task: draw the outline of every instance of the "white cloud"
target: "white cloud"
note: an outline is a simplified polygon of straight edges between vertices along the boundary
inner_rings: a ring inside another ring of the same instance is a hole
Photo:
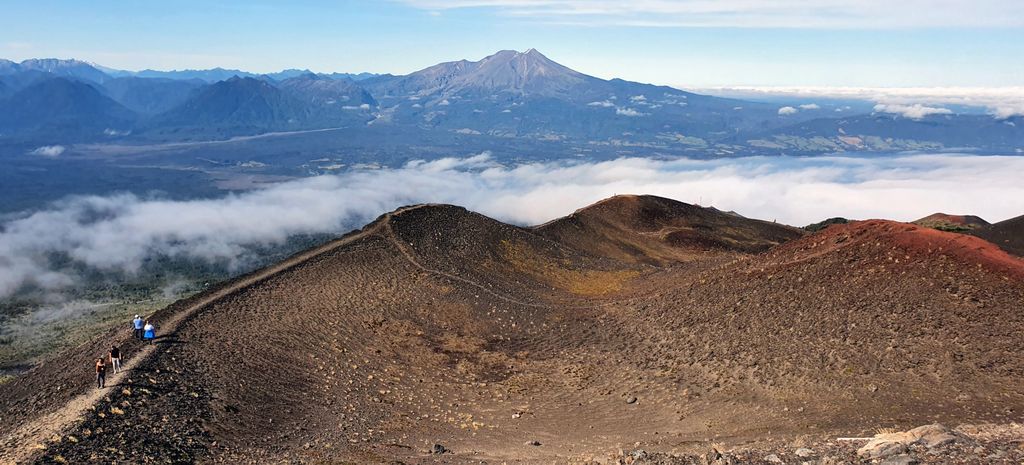
[[[631,108],[622,107],[618,107],[616,110],[616,114],[619,115],[633,117],[646,116],[648,113],[643,113]]]
[[[1003,119],[1013,116],[1024,115],[1024,86],[994,87],[916,87],[894,88],[852,87],[741,87],[717,87],[698,89],[698,91],[710,94],[740,98],[753,98],[767,96],[783,96],[795,98],[815,98],[854,99],[874,102],[879,104],[922,105],[960,105],[987,109],[996,118]]]
[[[815,110],[820,109],[820,106],[814,103],[809,103],[811,104],[803,104],[799,105],[799,108],[803,110]]]
[[[997,104],[990,107],[990,113],[998,119],[1006,119],[1015,116],[1024,116],[1024,101],[1020,102],[1010,102],[1001,104]]]
[[[586,105],[590,106],[593,106],[610,108],[615,106],[615,104],[607,100],[603,101],[599,101],[591,102]]]
[[[874,106],[873,111],[880,113],[887,113],[896,114],[911,119],[919,120],[930,115],[946,115],[954,113],[950,110],[945,108],[932,107],[924,106],[920,104],[907,105],[895,104],[879,104]]]
[[[66,151],[65,147],[61,145],[53,145],[51,146],[43,146],[35,149],[30,152],[31,154],[46,157],[56,157],[62,154]]]
[[[506,0],[402,0],[407,4],[429,11],[466,8],[482,9],[506,16],[545,20],[559,23],[583,25],[614,25],[638,27],[667,27],[836,28],[983,27],[1024,27],[1024,4],[1016,0],[976,0],[972,2],[923,0],[906,0],[899,2],[884,0],[819,0],[812,2],[801,0],[752,1],[748,0]]]
[[[85,269],[136,271],[148,257],[163,256],[245,265],[254,246],[284,242],[291,235],[309,233],[341,233],[402,205],[429,202],[458,204],[502,220],[523,224],[538,224],[617,193],[649,193],[692,203],[701,202],[752,217],[801,225],[834,216],[912,220],[937,211],[979,215],[993,222],[1024,213],[1024,186],[1019,183],[1019,173],[1024,172],[1024,157],[929,155],[858,158],[852,157],[755,157],[725,160],[661,160],[628,158],[596,163],[552,162],[502,167],[484,153],[470,157],[411,162],[402,168],[353,171],[286,182],[268,188],[206,200],[180,201],[124,195],[67,198],[43,210],[24,214],[0,224],[0,298],[29,283],[56,291],[75,282],[71,267],[50,270],[44,257],[50,253],[64,253]]]
[[[777,113],[782,116],[795,114],[799,112],[797,109],[791,106],[784,106],[780,108],[779,108]]]

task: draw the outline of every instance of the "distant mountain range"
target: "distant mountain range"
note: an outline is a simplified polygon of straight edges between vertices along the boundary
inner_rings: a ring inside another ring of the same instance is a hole
[[[777,102],[755,102],[703,95],[671,88],[616,79],[605,80],[572,70],[531,49],[525,52],[505,50],[477,61],[463,60],[438,64],[406,75],[318,74],[296,68],[266,75],[227,69],[168,71],[121,71],[75,60],[37,59],[17,63],[0,59],[0,142],[137,140],[142,141],[168,141],[340,127],[387,126],[396,134],[414,135],[434,130],[433,141],[445,134],[558,142],[581,149],[626,147],[651,153],[726,156],[740,154],[808,154],[853,151],[956,150],[1014,154],[1024,152],[1024,122],[1020,116],[1002,119],[984,115],[937,114],[915,119],[885,113],[835,114],[812,111],[787,111]]]

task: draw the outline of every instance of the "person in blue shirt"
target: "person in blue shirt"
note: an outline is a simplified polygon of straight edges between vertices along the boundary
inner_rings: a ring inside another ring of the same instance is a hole
[[[154,342],[155,338],[155,327],[147,320],[143,329],[143,341]]]
[[[136,314],[133,323],[134,330],[133,333],[135,338],[142,341],[143,337],[144,321],[140,316],[141,315]]]

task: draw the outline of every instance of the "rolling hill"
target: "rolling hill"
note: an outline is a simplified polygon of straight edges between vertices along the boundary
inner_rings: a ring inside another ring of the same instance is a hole
[[[948,231],[966,231],[989,226],[988,222],[981,218],[973,215],[952,215],[941,213],[936,213],[914,221],[913,223],[921,226]]]
[[[997,245],[1009,253],[1024,257],[1024,216],[1019,216],[980,228],[973,229],[968,233],[980,237]]]
[[[191,128],[195,131],[223,131],[229,134],[301,128],[309,111],[299,101],[268,82],[250,77],[234,77],[227,80],[218,82],[200,89],[179,105],[155,117],[150,124],[151,130],[165,130],[169,128]]]
[[[344,237],[175,304],[153,316],[162,336],[157,345],[140,346],[119,329],[39,366],[0,389],[0,434],[5,458],[22,457],[42,463],[95,461],[326,462],[376,463],[585,462],[637,447],[653,453],[695,453],[714,441],[716,450],[743,443],[748,446],[798,438],[814,448],[839,436],[862,436],[880,427],[909,427],[932,422],[1012,422],[1024,406],[1023,330],[1024,262],[977,238],[882,220],[837,224],[814,234],[650,196],[619,196],[535,228],[516,228],[455,206],[425,205],[401,208]],[[98,391],[90,386],[90,358],[114,341],[123,341],[131,369],[112,389]],[[46,441],[45,449],[27,448],[35,441]]]
[[[82,81],[58,77],[41,79],[16,92],[8,98],[0,102],[0,131],[7,133],[18,133],[24,136],[43,136],[50,142],[102,137],[106,130],[126,130],[131,128],[138,118],[135,113],[105,95],[97,87]]]
[[[760,252],[786,241],[800,237],[803,233],[795,228],[768,222],[743,218],[711,208],[705,208],[651,196],[616,196],[535,228],[537,232],[558,242],[569,245],[578,250],[627,262],[637,261],[663,265],[675,262],[693,261],[710,253],[721,253],[727,251],[751,253]]]
[[[137,113],[145,115],[153,115],[165,112],[181,104],[187,99],[201,86],[201,82],[185,80],[175,80],[160,78],[120,77],[104,81],[103,88],[111,98]]]
[[[345,109],[345,107],[359,107],[364,104],[369,107],[375,107],[377,103],[371,94],[349,78],[336,79],[309,73],[282,80],[277,86],[309,105],[322,109],[330,108],[336,111]]]

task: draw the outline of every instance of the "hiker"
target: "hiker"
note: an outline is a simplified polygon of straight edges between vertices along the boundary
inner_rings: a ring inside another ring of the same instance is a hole
[[[121,355],[118,347],[115,344],[110,350],[109,355],[112,369],[115,374],[121,372]]]
[[[98,388],[104,388],[105,384],[106,366],[102,358],[98,358],[95,366],[97,385]]]
[[[143,340],[148,341],[152,343],[155,339],[155,327],[148,321],[146,321],[143,330]]]
[[[135,339],[139,340],[143,340],[143,319],[137,313],[134,318],[133,323],[134,330],[133,332]]]

